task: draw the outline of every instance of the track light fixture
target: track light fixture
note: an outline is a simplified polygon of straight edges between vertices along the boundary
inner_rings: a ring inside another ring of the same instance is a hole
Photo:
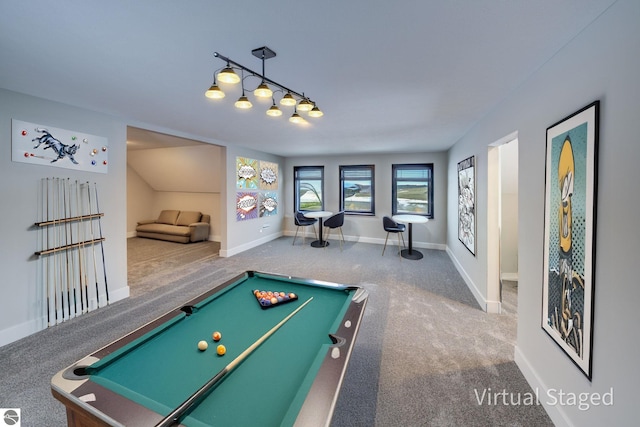
[[[251,77],[259,78],[259,85],[252,91],[255,97],[272,99],[272,106],[266,111],[267,115],[275,117],[281,116],[282,112],[277,105],[274,97],[279,91],[282,95],[279,101],[280,106],[294,106],[294,113],[288,120],[293,123],[303,123],[307,121],[297,113],[298,111],[307,113],[309,117],[317,118],[323,116],[323,112],[305,95],[290,89],[270,79],[265,76],[265,60],[275,57],[276,53],[268,47],[264,46],[252,50],[252,54],[262,61],[262,75],[214,51],[214,56],[226,62],[226,66],[220,69],[214,76],[213,83],[209,89],[205,92],[205,96],[211,99],[221,99],[225,97],[223,90],[217,85],[216,80],[221,83],[230,84],[242,83],[242,94],[235,104],[237,108],[246,109],[251,108],[252,104],[245,94],[245,79]],[[237,75],[237,70],[241,71],[241,76]]]

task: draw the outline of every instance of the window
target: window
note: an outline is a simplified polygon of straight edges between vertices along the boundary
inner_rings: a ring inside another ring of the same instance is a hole
[[[340,166],[340,209],[350,214],[375,215],[374,200],[374,165],[361,165],[359,166]]]
[[[299,167],[294,167],[294,207],[296,211],[318,211],[324,209],[323,201],[324,173],[324,166],[301,166]]]
[[[429,218],[433,218],[433,164],[394,164],[392,167],[392,214],[408,214],[423,215]]]

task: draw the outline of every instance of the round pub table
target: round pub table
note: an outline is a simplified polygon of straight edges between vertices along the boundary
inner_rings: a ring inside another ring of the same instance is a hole
[[[401,256],[407,259],[418,260],[423,258],[423,254],[419,251],[413,249],[412,234],[412,225],[415,223],[424,223],[428,222],[428,218],[420,215],[400,214],[392,216],[392,218],[395,222],[408,223],[409,243],[408,249],[403,249],[401,252]]]
[[[319,239],[312,242],[311,245],[312,247],[319,248],[329,246],[329,242],[323,239],[323,218],[330,217],[334,213],[329,211],[311,211],[303,213],[306,218],[314,218],[318,219],[319,225]]]

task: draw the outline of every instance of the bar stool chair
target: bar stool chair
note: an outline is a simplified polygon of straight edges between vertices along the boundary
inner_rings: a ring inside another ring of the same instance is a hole
[[[314,236],[315,234],[317,240],[317,234],[315,226],[317,219],[313,218],[309,218],[305,217],[303,213],[299,211],[296,211],[294,218],[295,225],[297,226],[292,245],[294,245],[300,227],[312,226],[314,231]],[[306,232],[303,232],[303,245],[306,237]]]
[[[389,236],[389,233],[396,233],[398,238],[398,252],[401,256],[400,240],[402,236],[402,247],[405,247],[403,233],[406,229],[406,225],[396,222],[388,216],[383,216],[383,227],[387,234],[385,239],[385,243],[383,249],[382,255],[384,255],[387,243],[387,240]]]
[[[344,241],[344,237],[342,231],[342,227],[344,223],[344,215],[346,214],[342,211],[328,218],[324,221],[324,225],[328,230],[326,240],[329,240],[329,236],[332,229],[338,229],[340,233],[341,238],[340,243],[340,248],[342,251],[342,245]]]

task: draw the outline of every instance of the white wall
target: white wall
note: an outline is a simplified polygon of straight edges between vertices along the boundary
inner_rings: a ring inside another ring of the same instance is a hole
[[[514,140],[499,147],[500,165],[500,182],[501,186],[500,205],[501,210],[500,231],[500,268],[501,278],[508,280],[517,280],[518,244],[518,141]]]
[[[640,230],[636,218],[640,208],[640,198],[635,197],[640,176],[637,162],[640,157],[636,123],[640,109],[640,58],[637,47],[640,43],[640,2],[633,0],[619,0],[543,66],[508,99],[480,122],[450,150],[448,205],[450,215],[456,211],[455,165],[458,161],[473,154],[477,156],[478,255],[474,258],[457,242],[455,221],[449,224],[447,242],[450,252],[476,287],[486,296],[486,261],[487,145],[517,130],[519,142],[519,257],[518,330],[516,361],[531,385],[539,389],[543,403],[556,424],[583,426],[616,425],[635,425],[637,421],[637,385],[640,381],[636,358],[640,351],[637,329],[640,318],[636,305],[640,299],[640,294],[635,267],[638,262],[637,249],[640,245]],[[545,136],[547,127],[599,98],[601,102],[597,213],[593,364],[593,377],[591,383],[541,328],[543,259],[545,160]],[[581,410],[575,405],[550,405],[545,396],[548,389],[560,390],[566,393],[607,393],[614,388],[614,406],[593,406],[588,410]]]
[[[392,164],[415,163],[433,163],[434,171],[434,218],[425,224],[414,224],[413,229],[414,246],[425,248],[443,249],[446,241],[447,219],[447,152],[426,152],[424,153],[385,154],[362,154],[356,155],[295,157],[286,159],[285,170],[286,189],[284,195],[286,208],[284,228],[286,233],[292,235],[296,232],[293,216],[294,203],[293,198],[293,170],[295,166],[324,166],[324,209],[334,212],[339,211],[339,165],[375,164],[375,216],[346,215],[343,230],[344,238],[349,240],[383,244],[386,234],[382,227],[382,216],[391,216],[392,206]]]
[[[222,233],[220,256],[227,257],[260,245],[281,236],[284,212],[286,207],[282,204],[285,183],[282,181],[286,180],[283,170],[284,159],[282,157],[234,146],[229,146],[222,149],[222,157],[226,159],[221,198],[226,203],[222,206],[221,221]],[[237,156],[270,162],[278,164],[278,189],[273,191],[277,194],[279,203],[277,215],[241,221],[236,220],[236,190],[237,181],[236,160]]]
[[[45,327],[47,313],[43,311],[44,290],[39,276],[42,271],[42,260],[34,256],[34,252],[44,248],[38,248],[38,231],[31,226],[39,219],[38,191],[40,179],[48,177],[67,178],[72,180],[96,182],[99,194],[100,208],[104,213],[101,223],[103,235],[106,239],[104,247],[110,298],[112,302],[128,296],[126,264],[126,213],[122,208],[126,203],[125,179],[126,173],[126,125],[119,119],[53,102],[0,89],[0,144],[3,153],[0,157],[0,235],[2,239],[0,246],[0,269],[2,276],[0,283],[0,346],[24,337]],[[11,118],[34,123],[106,137],[109,144],[109,159],[108,174],[93,173],[47,166],[41,166],[11,161]]]
[[[149,185],[132,167],[127,165],[127,237],[135,237],[135,229],[138,221],[142,219],[149,219],[154,218],[154,210],[153,203],[155,192]]]

